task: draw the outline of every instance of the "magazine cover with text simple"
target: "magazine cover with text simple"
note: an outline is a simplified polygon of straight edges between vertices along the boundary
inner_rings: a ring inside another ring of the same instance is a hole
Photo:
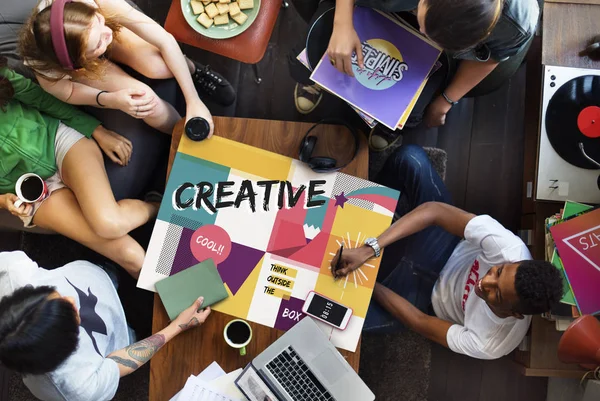
[[[201,142],[194,142],[183,136],[174,161],[137,286],[154,292],[158,281],[212,258],[229,296],[211,307],[215,310],[281,330],[287,330],[305,317],[302,307],[309,292],[315,291],[353,309],[354,313],[346,329],[341,331],[319,321],[319,325],[336,346],[352,351],[356,349],[374,286],[381,258],[372,259],[345,278],[334,280],[330,268],[331,261],[342,244],[346,249],[361,246],[366,238],[379,236],[391,223],[399,195],[398,191],[362,179],[338,172],[318,174],[297,160],[216,136]]]
[[[312,80],[360,110],[393,130],[399,125],[405,112],[439,57],[441,50],[421,36],[388,16],[372,9],[361,7],[355,7],[353,17],[354,27],[361,41],[365,69],[359,69],[356,54],[352,59],[352,67],[355,77],[351,77],[338,71],[330,62],[326,53],[310,76]]]

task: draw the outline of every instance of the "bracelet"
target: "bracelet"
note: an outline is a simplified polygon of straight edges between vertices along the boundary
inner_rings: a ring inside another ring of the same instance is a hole
[[[450,104],[453,106],[457,104],[458,102],[459,101],[454,101],[449,98],[446,94],[444,90],[442,93],[443,98]]]
[[[99,92],[96,97],[96,103],[101,107],[106,107],[106,106],[100,103],[99,100],[99,96],[104,93],[108,93],[108,91],[103,90]]]

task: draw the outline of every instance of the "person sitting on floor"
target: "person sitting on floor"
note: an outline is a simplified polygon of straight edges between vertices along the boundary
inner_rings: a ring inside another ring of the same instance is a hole
[[[450,108],[497,68],[499,64],[520,53],[519,65],[535,32],[539,15],[538,0],[325,0],[294,2],[297,9],[310,26],[326,11],[335,7],[333,29],[326,52],[331,63],[341,72],[353,76],[351,57],[356,52],[359,65],[363,62],[361,42],[353,26],[353,9],[355,5],[367,7],[387,12],[413,12],[416,16],[415,24],[425,36],[437,44],[453,58],[460,60],[457,70],[446,87],[445,77],[438,77],[448,72],[447,68],[439,69],[429,80],[413,112],[408,123],[419,123],[426,105],[425,120],[429,126],[443,125]],[[304,37],[300,46],[295,48],[289,56],[291,76],[298,82],[294,94],[298,111],[304,114],[310,113],[319,103],[323,94],[322,90],[309,79],[310,72],[294,58],[307,45]],[[514,69],[504,68],[494,81],[503,82]]]
[[[400,218],[376,239],[368,240],[361,247],[343,250],[340,270],[335,273],[345,276],[363,265],[369,258],[378,257],[381,249],[386,248],[364,326],[365,331],[391,332],[401,330],[406,327],[456,352],[482,359],[500,358],[514,350],[526,335],[532,316],[548,311],[561,299],[563,292],[563,281],[560,273],[550,262],[533,260],[525,244],[515,235],[490,216],[472,214],[450,205],[450,196],[443,182],[434,169],[423,149],[415,145],[406,145],[399,148],[387,161],[378,180],[380,184],[400,190],[402,199],[396,211]],[[339,253],[333,258],[332,266],[336,266]],[[429,315],[432,305],[435,316]]]
[[[40,267],[22,252],[0,252],[0,292],[3,296],[0,300],[0,363],[23,376],[24,383],[34,396],[42,400],[99,401],[112,399],[117,391],[120,378],[133,372],[149,361],[162,346],[183,331],[201,325],[211,313],[210,307],[202,308],[202,296],[164,329],[145,339],[135,342],[128,327],[123,309],[114,286],[106,272],[98,266],[86,261],[77,261],[53,270],[46,270]]]
[[[66,236],[111,259],[135,278],[139,275],[145,255],[143,248],[128,233],[156,216],[161,196],[147,197],[147,201],[128,199],[116,201],[106,174],[102,151],[114,162],[122,166],[126,166],[133,150],[129,140],[101,126],[98,120],[48,94],[36,84],[6,67],[6,59],[0,56],[0,206],[21,219],[25,227],[39,226]],[[15,185],[20,176],[26,173],[35,173],[46,181],[50,195],[46,199],[30,204],[25,203],[16,208]]]
[[[171,105],[157,96],[150,87],[133,78],[115,63],[124,64],[143,75],[155,79],[175,78],[179,84],[186,101],[186,120],[199,116],[207,120],[211,127],[210,136],[214,127],[211,114],[199,97],[197,90],[211,95],[214,100],[228,106],[235,101],[235,92],[231,85],[220,75],[204,66],[198,65],[184,56],[176,40],[156,22],[131,6],[124,0],[42,0],[21,32],[20,43],[20,52],[27,65],[33,69],[41,86],[56,97],[70,104],[112,108],[121,110],[136,118],[143,119],[149,126],[170,135],[174,126],[181,117]]]

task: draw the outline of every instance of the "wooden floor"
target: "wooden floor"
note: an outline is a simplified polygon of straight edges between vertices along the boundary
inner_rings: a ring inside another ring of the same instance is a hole
[[[523,66],[512,80],[498,91],[480,98],[464,100],[449,113],[446,126],[436,129],[419,128],[404,132],[404,142],[444,148],[448,154],[446,182],[456,205],[471,212],[490,214],[511,230],[517,230],[520,222],[523,161],[523,145],[525,70]],[[265,57],[259,64],[263,83],[256,85],[251,67],[186,46],[183,51],[193,59],[209,64],[224,75],[237,87],[238,102],[229,108],[212,108],[214,114],[258,118],[304,121],[316,121],[326,116],[344,116],[355,121],[356,117],[342,102],[332,97],[326,97],[312,115],[304,116],[296,112],[292,95],[294,83],[289,76],[286,61],[287,53],[307,28],[291,6],[281,12]],[[480,361],[458,355],[435,345],[432,351],[432,359],[429,401],[507,401],[512,400],[545,401],[547,379],[525,378],[519,375],[508,358],[495,361]],[[164,21],[171,0],[137,0],[143,10],[160,23]],[[18,234],[0,234],[0,249],[17,249],[19,242]],[[0,398],[4,399],[6,389],[0,388]]]

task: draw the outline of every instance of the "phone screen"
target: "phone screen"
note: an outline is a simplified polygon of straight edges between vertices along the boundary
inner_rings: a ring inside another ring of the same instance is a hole
[[[336,326],[340,327],[348,309],[345,307],[322,297],[315,293],[311,302],[307,309],[308,313],[326,321]]]

